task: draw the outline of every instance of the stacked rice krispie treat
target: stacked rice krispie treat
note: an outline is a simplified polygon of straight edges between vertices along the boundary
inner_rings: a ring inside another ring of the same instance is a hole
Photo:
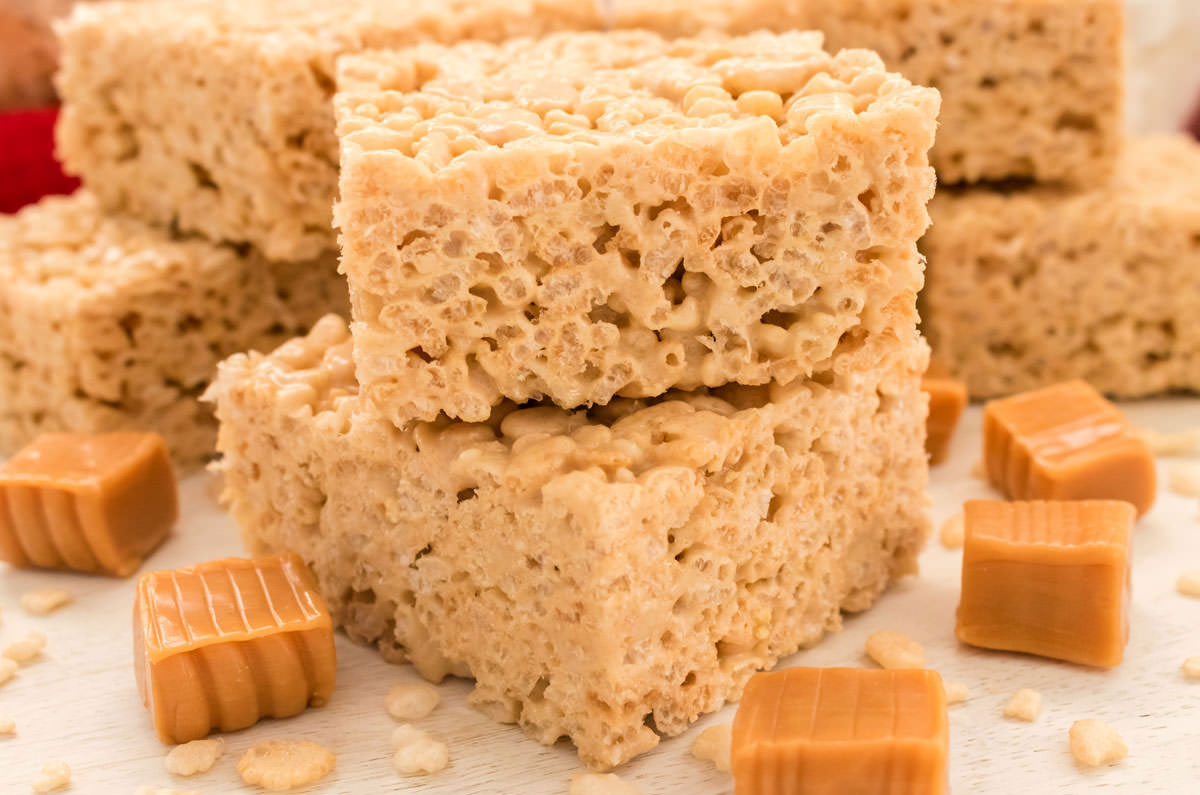
[[[569,737],[589,767],[617,766],[739,695],[748,677],[838,627],[842,611],[866,609],[894,576],[912,571],[926,532],[923,371],[929,354],[915,327],[923,266],[915,244],[927,227],[938,94],[887,71],[876,55],[859,49],[828,55],[817,33],[665,40],[646,31],[608,34],[566,33],[502,44],[423,45],[342,57],[334,96],[340,146],[340,199],[335,211],[354,322],[332,318],[273,353],[233,356],[214,385],[227,500],[253,551],[296,551],[311,565],[338,621],[352,634],[435,679],[452,672],[475,677],[474,704],[543,742]]]

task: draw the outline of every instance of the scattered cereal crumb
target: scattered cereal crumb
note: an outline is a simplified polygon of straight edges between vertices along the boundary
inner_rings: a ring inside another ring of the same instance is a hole
[[[14,677],[19,666],[16,662],[5,657],[0,657],[0,685],[4,684]]]
[[[880,631],[869,636],[866,642],[866,652],[877,664],[886,669],[918,669],[924,667],[924,651],[922,646],[916,641],[901,633],[893,631]]]
[[[192,790],[179,790],[171,788],[142,785],[136,791],[135,795],[201,795],[200,791]]]
[[[974,479],[981,480],[986,480],[986,471],[981,460],[974,461],[969,470],[969,476]]]
[[[25,664],[31,662],[40,656],[46,645],[46,637],[42,632],[32,631],[5,647],[2,656],[19,664]]]
[[[1200,464],[1190,463],[1174,464],[1169,470],[1168,481],[1169,488],[1177,494],[1187,497],[1200,497]]]
[[[633,785],[623,780],[614,774],[576,773],[572,777],[568,795],[640,795],[640,791]]]
[[[1176,432],[1162,432],[1151,429],[1140,429],[1139,432],[1155,456],[1170,457],[1188,456],[1200,452],[1200,428]]]
[[[956,682],[949,682],[944,684],[947,705],[959,704],[968,700],[969,696],[969,690],[965,684]]]
[[[48,588],[27,592],[21,596],[20,603],[23,609],[31,615],[40,616],[50,614],[72,602],[74,597],[66,590],[59,588]]]
[[[46,793],[66,788],[70,781],[71,772],[69,766],[61,760],[51,760],[44,764],[38,777],[33,783],[33,791],[37,793]]]
[[[1118,733],[1110,726],[1098,720],[1092,719],[1084,719],[1074,723],[1069,730],[1070,752],[1079,763],[1091,767],[1113,763],[1128,756],[1128,747]]]
[[[390,716],[397,720],[417,720],[428,716],[437,706],[439,702],[439,694],[435,688],[426,684],[402,684],[395,685],[389,690],[385,699],[385,706]]]
[[[722,724],[708,727],[698,735],[691,745],[690,750],[692,756],[699,760],[712,762],[718,771],[729,772],[731,768],[731,746],[732,724]]]
[[[1040,712],[1042,698],[1040,693],[1031,689],[1024,688],[1017,691],[1005,706],[1003,712],[1003,717],[1029,722],[1035,721]]]
[[[1200,681],[1200,656],[1195,656],[1186,659],[1181,667],[1184,675],[1187,679]]]
[[[316,782],[334,769],[336,758],[332,752],[317,743],[309,741],[286,741],[273,740],[258,743],[242,755],[237,766],[238,772],[246,783],[259,786],[270,791],[282,791],[304,786]]]
[[[1181,594],[1186,596],[1200,598],[1200,569],[1196,569],[1187,572],[1180,576],[1176,583],[1177,591]]]
[[[4,715],[0,715],[0,736],[6,736],[15,734],[16,730],[16,725],[15,720],[10,717]]]
[[[213,739],[197,740],[178,745],[171,749],[164,758],[164,766],[170,774],[186,777],[205,772],[212,768],[224,751],[224,741],[221,737]]]
[[[431,774],[443,770],[449,763],[448,750],[446,744],[434,738],[428,733],[407,724],[402,724],[393,731],[391,740],[394,750],[393,764],[397,772],[405,775],[420,774]]]
[[[960,512],[946,520],[941,527],[939,534],[940,541],[943,546],[948,549],[958,549],[963,547],[965,534],[964,515]]]

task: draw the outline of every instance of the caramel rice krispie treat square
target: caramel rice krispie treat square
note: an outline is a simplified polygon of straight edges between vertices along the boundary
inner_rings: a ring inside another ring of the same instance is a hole
[[[1114,177],[1100,188],[1074,193],[1048,188],[1001,190],[941,190],[929,207],[935,223],[921,245],[928,258],[928,282],[922,297],[924,330],[939,358],[977,399],[1026,391],[1073,379],[1085,380],[1104,393],[1120,397],[1138,397],[1173,391],[1200,391],[1200,168],[1200,145],[1179,136],[1129,139]]]
[[[910,327],[868,335],[853,331],[809,378],[761,386],[673,392],[651,400],[619,399],[590,411],[502,402],[483,423],[446,419],[398,428],[357,396],[349,333],[343,321],[331,317],[270,355],[239,355],[227,360],[210,394],[217,402],[227,502],[254,553],[293,550],[310,563],[336,620],[356,639],[376,644],[390,660],[410,659],[430,679],[452,672],[476,678],[473,704],[548,744],[566,735],[593,769],[621,764],[739,695],[749,676],[839,627],[841,612],[866,609],[893,576],[910,571],[928,529],[922,374],[928,352]]]
[[[199,464],[214,448],[216,425],[211,410],[197,401],[223,357],[252,348],[268,349],[301,332],[327,312],[345,307],[348,298],[333,255],[298,263],[270,263],[255,251],[173,237],[136,220],[103,216],[91,194],[81,192],[69,197],[49,198],[12,216],[0,216],[0,455],[11,454],[43,432],[157,431],[164,436],[175,460],[185,466]]]
[[[497,46],[476,43],[347,56],[341,62],[337,107],[342,153],[340,200],[335,210],[354,313],[355,362],[365,397],[396,424],[447,416],[485,422],[502,400],[547,400],[568,408],[726,384],[785,384],[808,377],[845,335],[910,323],[923,269],[914,244],[927,227],[926,205],[935,183],[927,158],[937,120],[938,94],[885,71],[876,55],[864,50],[824,53],[819,33],[666,40],[645,31],[609,34],[567,33]]]

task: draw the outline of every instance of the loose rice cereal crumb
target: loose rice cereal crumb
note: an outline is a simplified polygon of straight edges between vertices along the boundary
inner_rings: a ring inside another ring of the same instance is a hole
[[[283,791],[312,784],[322,778],[335,768],[336,757],[332,752],[317,743],[309,741],[286,741],[272,740],[259,743],[243,754],[238,763],[237,770],[245,782],[272,791]]]
[[[1071,753],[1078,762],[1086,766],[1094,767],[1115,762],[1125,758],[1128,754],[1128,747],[1119,734],[1110,726],[1098,720],[1085,718],[1074,723],[1069,730],[1069,741]]]
[[[700,760],[712,762],[718,771],[729,772],[731,768],[731,746],[732,724],[721,724],[705,728],[691,744],[690,751],[693,757]]]
[[[948,549],[959,549],[963,547],[965,531],[965,522],[963,513],[960,512],[951,517],[944,522],[940,528],[939,537],[942,545]]]
[[[1040,693],[1031,689],[1024,688],[1017,691],[1005,706],[1002,715],[1007,718],[1029,722],[1035,721],[1040,712],[1042,698]]]
[[[1168,480],[1169,487],[1174,493],[1187,497],[1200,497],[1200,464],[1190,463],[1180,463],[1172,466],[1169,471]]]
[[[918,642],[899,632],[885,630],[873,633],[866,641],[866,652],[877,664],[886,669],[918,669],[924,667],[924,649]]]
[[[69,766],[61,760],[51,760],[44,764],[38,777],[33,783],[32,788],[35,793],[47,793],[66,788],[69,784],[71,773]]]
[[[1151,429],[1140,429],[1139,433],[1155,456],[1166,457],[1183,457],[1200,453],[1200,427],[1177,432],[1162,432]]]
[[[15,734],[16,730],[16,724],[14,719],[4,715],[0,715],[0,736],[7,736]]]
[[[640,795],[640,791],[633,785],[623,780],[614,774],[576,773],[572,777],[568,795]]]
[[[16,662],[5,657],[0,657],[0,686],[11,680],[16,673],[19,666]]]
[[[42,632],[32,631],[7,645],[2,652],[2,656],[22,665],[33,661],[40,656],[46,645],[46,637]]]
[[[171,774],[185,777],[209,771],[224,752],[224,740],[219,738],[192,741],[173,747],[164,758],[164,767]]]
[[[1200,656],[1193,656],[1185,660],[1181,667],[1182,671],[1186,679],[1200,681]]]
[[[956,682],[949,682],[944,685],[947,706],[962,703],[968,700],[969,696],[969,690],[965,684]]]
[[[425,774],[433,774],[445,769],[449,763],[448,748],[446,744],[436,739],[426,732],[407,724],[402,724],[393,731],[391,739],[394,751],[393,764],[397,772],[404,775]]]
[[[1176,583],[1177,590],[1180,594],[1191,597],[1200,598],[1200,569],[1195,569],[1185,573],[1179,577]]]
[[[402,683],[393,686],[388,692],[385,699],[385,706],[390,716],[397,720],[407,721],[420,719],[429,715],[439,704],[439,694],[435,688],[426,684],[411,684]]]
[[[60,588],[48,588],[30,591],[21,596],[20,603],[23,609],[32,616],[43,616],[54,612],[72,602],[73,598],[70,592]]]

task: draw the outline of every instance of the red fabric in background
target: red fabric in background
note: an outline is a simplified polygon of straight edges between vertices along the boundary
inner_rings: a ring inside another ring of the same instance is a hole
[[[12,213],[46,195],[71,193],[79,186],[78,180],[64,175],[54,155],[53,129],[58,113],[57,107],[40,110],[0,113],[0,213]]]

